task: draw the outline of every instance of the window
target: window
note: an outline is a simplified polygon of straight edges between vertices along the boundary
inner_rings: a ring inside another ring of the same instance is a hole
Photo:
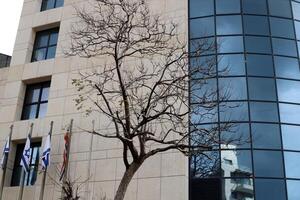
[[[206,79],[204,80],[192,80],[191,83],[190,91],[191,95],[191,103],[204,103],[210,101],[217,101],[217,80],[215,79]]]
[[[258,53],[271,53],[271,48],[270,39],[267,37],[263,37],[249,36],[245,36],[245,42],[246,50],[247,52]]]
[[[240,13],[240,0],[225,0],[227,1],[221,0],[216,0],[216,13],[219,14],[237,13]]]
[[[243,12],[249,14],[267,14],[267,7],[266,0],[244,0],[242,1],[243,3]]]
[[[206,77],[215,77],[216,75],[216,56],[199,56],[201,57],[196,57],[190,58],[190,67],[189,71],[192,79],[198,79]]]
[[[196,0],[190,0],[189,3],[190,16],[191,18],[196,17],[206,16],[209,15],[213,15],[214,11],[214,0],[200,0],[202,1]]]
[[[64,0],[42,0],[41,12],[42,11],[43,11],[55,8],[62,7],[64,3]]]
[[[238,34],[242,34],[242,23],[241,16],[218,16],[216,19],[217,34],[220,35],[225,35]]]
[[[271,32],[272,36],[281,37],[289,38],[293,39],[295,38],[294,31],[294,25],[292,20],[277,18],[271,17],[270,20],[271,28]]]
[[[36,181],[37,177],[38,170],[38,166],[40,154],[40,149],[41,145],[40,141],[35,143],[31,143],[31,153],[30,168],[30,172],[25,174],[25,185],[34,185]],[[17,147],[16,154],[13,171],[12,175],[12,179],[11,186],[20,186],[21,184],[23,174],[25,173],[20,163],[24,148],[25,144],[18,144]]]
[[[219,55],[218,58],[218,70],[219,76],[234,76],[245,75],[245,66],[244,55],[242,54],[233,54],[229,55]]]
[[[300,20],[300,3],[294,2],[292,2],[293,12],[294,18],[298,20]]]
[[[300,189],[299,191],[300,185],[300,181],[296,180],[287,180],[287,187],[288,199],[291,200],[296,200],[300,199]]]
[[[239,77],[235,78],[220,78],[219,81],[219,89],[220,97],[218,98],[229,100],[245,100],[247,97],[246,81],[245,78],[242,78]]]
[[[243,19],[244,23],[245,34],[262,35],[269,35],[269,31],[268,18],[263,16],[259,16],[245,15]]]
[[[270,151],[254,150],[253,152],[254,172],[256,177],[283,177],[284,173],[283,172],[283,167],[282,152],[280,151]]]
[[[248,121],[248,104],[244,102],[223,102],[225,103],[220,103],[220,110],[219,108],[220,116],[220,121]]]
[[[215,34],[214,27],[214,19],[213,17],[210,17],[206,18],[199,18],[190,20],[190,37],[192,38],[196,38],[208,36],[211,36]]]
[[[282,131],[283,147],[284,149],[289,150],[295,150],[300,151],[300,142],[299,144],[300,138],[300,126],[282,125],[281,127]]]
[[[193,56],[201,56],[209,54],[214,54],[216,49],[215,46],[215,39],[212,37],[208,38],[198,39],[190,40],[190,50]]]
[[[282,39],[276,38],[274,38],[272,39],[273,47],[274,54],[281,55],[297,57],[297,50],[295,41],[291,40]]]
[[[51,29],[43,31],[37,32],[36,35],[35,42],[33,50],[32,59],[31,61],[33,62],[43,60],[50,59],[55,57],[56,50],[58,37],[59,28],[53,28],[55,29]]]
[[[285,123],[300,124],[300,107],[299,105],[287,104],[280,103],[279,105],[280,111],[281,122]]]
[[[285,164],[286,177],[289,178],[300,178],[300,172],[299,168],[300,164],[300,153],[294,152],[284,152]]]
[[[255,182],[255,199],[258,200],[286,200],[286,196],[285,185],[284,180],[268,179],[256,179]],[[270,166],[272,166],[271,163]],[[271,168],[273,167],[268,167]]]
[[[299,91],[300,86],[300,82],[298,81],[284,80],[278,79],[277,81],[278,97],[279,101],[295,103],[300,103],[300,89]]]
[[[299,41],[300,39],[300,22],[299,21],[295,21],[295,22],[296,36]]]
[[[43,83],[36,84],[30,85],[28,85],[26,91],[25,98],[22,115],[22,120],[38,118],[42,118],[46,115],[48,100],[50,82],[45,82]]]
[[[252,131],[252,138],[253,148],[272,149],[279,149],[281,148],[281,144],[280,131],[279,125],[271,124],[265,124],[257,123],[253,123],[252,125],[251,123]]]
[[[290,1],[282,0],[268,0],[269,2],[269,9],[270,15],[276,16],[285,17],[291,18],[291,12]]]
[[[218,40],[218,45],[220,46],[218,50],[219,50],[219,53],[228,53],[243,52],[244,50],[243,41],[243,37],[241,36],[228,36],[224,37],[219,37]]]
[[[220,135],[221,143],[221,148],[223,149],[227,149],[246,148],[250,148],[250,131],[249,124],[245,123],[234,123],[230,128],[225,131],[221,131]],[[220,127],[226,126],[226,123],[224,126],[222,123]]]
[[[298,60],[295,58],[291,58],[275,56],[274,58],[276,75],[278,77],[296,79],[300,79],[300,73]]]
[[[251,120],[256,121],[274,122],[278,122],[278,118],[277,105],[276,103],[271,103],[255,102],[251,102],[250,105],[250,110]]]
[[[266,78],[250,78],[248,79],[249,95],[249,99],[254,100],[263,100],[276,101],[276,96],[275,83],[274,79]]]
[[[202,152],[202,154],[192,156],[190,163],[191,169],[191,175],[198,178],[204,178],[220,176],[220,156],[218,151],[210,151],[206,152]]]
[[[247,71],[248,75],[257,76],[265,76],[274,77],[273,64],[272,56],[264,55],[247,54]]]

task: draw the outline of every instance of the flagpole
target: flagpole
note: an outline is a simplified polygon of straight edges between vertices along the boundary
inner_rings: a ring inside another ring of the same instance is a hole
[[[45,187],[46,180],[47,168],[48,168],[47,165],[43,172],[43,176],[42,181],[40,193],[39,200],[43,200]],[[50,138],[51,139],[53,128],[53,121],[51,121],[50,126],[50,130],[48,134],[49,134]]]
[[[23,196],[24,189],[25,179],[26,172],[23,170],[24,173],[23,173],[21,186],[19,194],[18,200],[22,200]],[[33,130],[33,125],[35,124],[31,123],[30,128],[30,130],[28,136],[31,137]]]
[[[69,156],[70,152],[71,140],[72,133],[73,123],[73,119],[71,119],[70,124],[68,130],[69,128],[69,144],[67,148],[66,163],[65,167],[65,171],[63,175],[62,184],[62,191],[61,195],[63,200],[64,190],[63,192],[63,187],[65,186],[67,179],[68,176],[69,178],[69,169],[68,171],[69,163]]]
[[[1,180],[0,195],[0,200],[2,200],[4,186],[6,173],[7,166],[9,154],[10,150],[9,151],[5,157],[3,158],[5,159],[3,165],[3,171]],[[9,145],[10,147],[11,140],[13,129],[13,125],[10,126],[9,140],[8,143],[9,141]]]

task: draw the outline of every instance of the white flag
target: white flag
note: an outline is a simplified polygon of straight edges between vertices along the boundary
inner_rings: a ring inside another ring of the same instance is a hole
[[[43,169],[46,169],[50,164],[50,159],[51,143],[51,139],[49,134],[46,139],[46,141],[43,149],[42,158],[42,165]]]
[[[4,170],[4,168],[6,166],[4,166],[8,156],[8,154],[10,150],[10,137],[8,137],[5,145],[3,151],[3,153],[1,161],[1,165]]]
[[[28,136],[26,142],[23,152],[21,159],[20,165],[22,166],[26,173],[27,171],[27,174],[30,170],[30,166],[29,168],[30,162],[31,153],[30,144],[30,136]]]

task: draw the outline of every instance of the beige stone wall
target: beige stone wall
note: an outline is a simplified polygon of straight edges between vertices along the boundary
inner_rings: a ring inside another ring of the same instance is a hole
[[[98,199],[105,194],[111,200],[116,190],[124,168],[121,156],[122,150],[117,142],[89,135],[81,130],[81,128],[92,128],[92,120],[95,120],[95,128],[105,132],[105,121],[101,120],[101,116],[92,115],[88,117],[78,111],[73,100],[76,96],[76,90],[71,83],[73,78],[78,76],[78,71],[100,66],[93,61],[74,57],[66,58],[63,54],[63,49],[68,41],[68,32],[71,24],[74,20],[74,5],[84,6],[87,0],[65,0],[64,7],[40,12],[41,0],[24,0],[24,4],[10,68],[0,69],[0,148],[2,149],[11,124],[14,124],[13,137],[13,151],[10,155],[9,164],[5,185],[4,194],[4,200],[17,200],[19,187],[10,187],[11,178],[16,144],[25,140],[28,133],[30,124],[34,122],[33,138],[44,140],[49,130],[50,121],[54,122],[52,145],[51,165],[49,169],[49,175],[57,181],[56,167],[62,163],[63,144],[63,136],[71,119],[75,119],[72,138],[69,173],[72,178],[82,181],[90,177],[89,181],[80,189],[87,192],[80,193],[83,199]],[[188,199],[188,169],[187,158],[176,152],[160,154],[148,160],[138,172],[131,184],[126,196],[126,200],[183,200]],[[20,121],[26,85],[28,83],[39,82],[43,80],[51,80],[50,94],[47,114],[45,118],[40,119]],[[55,59],[31,63],[30,60],[36,31],[56,26],[60,25],[58,45]],[[183,35],[186,36],[187,28],[187,0],[149,0],[151,10],[180,22]],[[25,187],[24,196],[26,200],[38,199],[42,174],[38,174],[38,182],[33,187]],[[48,177],[44,199],[50,200],[59,199],[60,195],[59,188],[55,188],[52,182]]]

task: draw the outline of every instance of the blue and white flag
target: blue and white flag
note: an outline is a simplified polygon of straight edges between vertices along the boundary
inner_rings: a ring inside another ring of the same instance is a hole
[[[22,166],[26,173],[27,171],[27,174],[30,170],[30,166],[29,168],[30,164],[31,151],[30,146],[30,136],[28,136],[26,142],[23,152],[21,159],[20,165]]]
[[[1,165],[4,170],[5,166],[5,165],[8,158],[8,156],[10,149],[10,137],[8,137],[5,145],[3,151],[3,153],[1,161]]]
[[[42,158],[41,157],[42,161],[42,167],[44,171],[50,164],[50,159],[51,143],[51,139],[49,134],[46,139],[46,141],[43,149]]]

